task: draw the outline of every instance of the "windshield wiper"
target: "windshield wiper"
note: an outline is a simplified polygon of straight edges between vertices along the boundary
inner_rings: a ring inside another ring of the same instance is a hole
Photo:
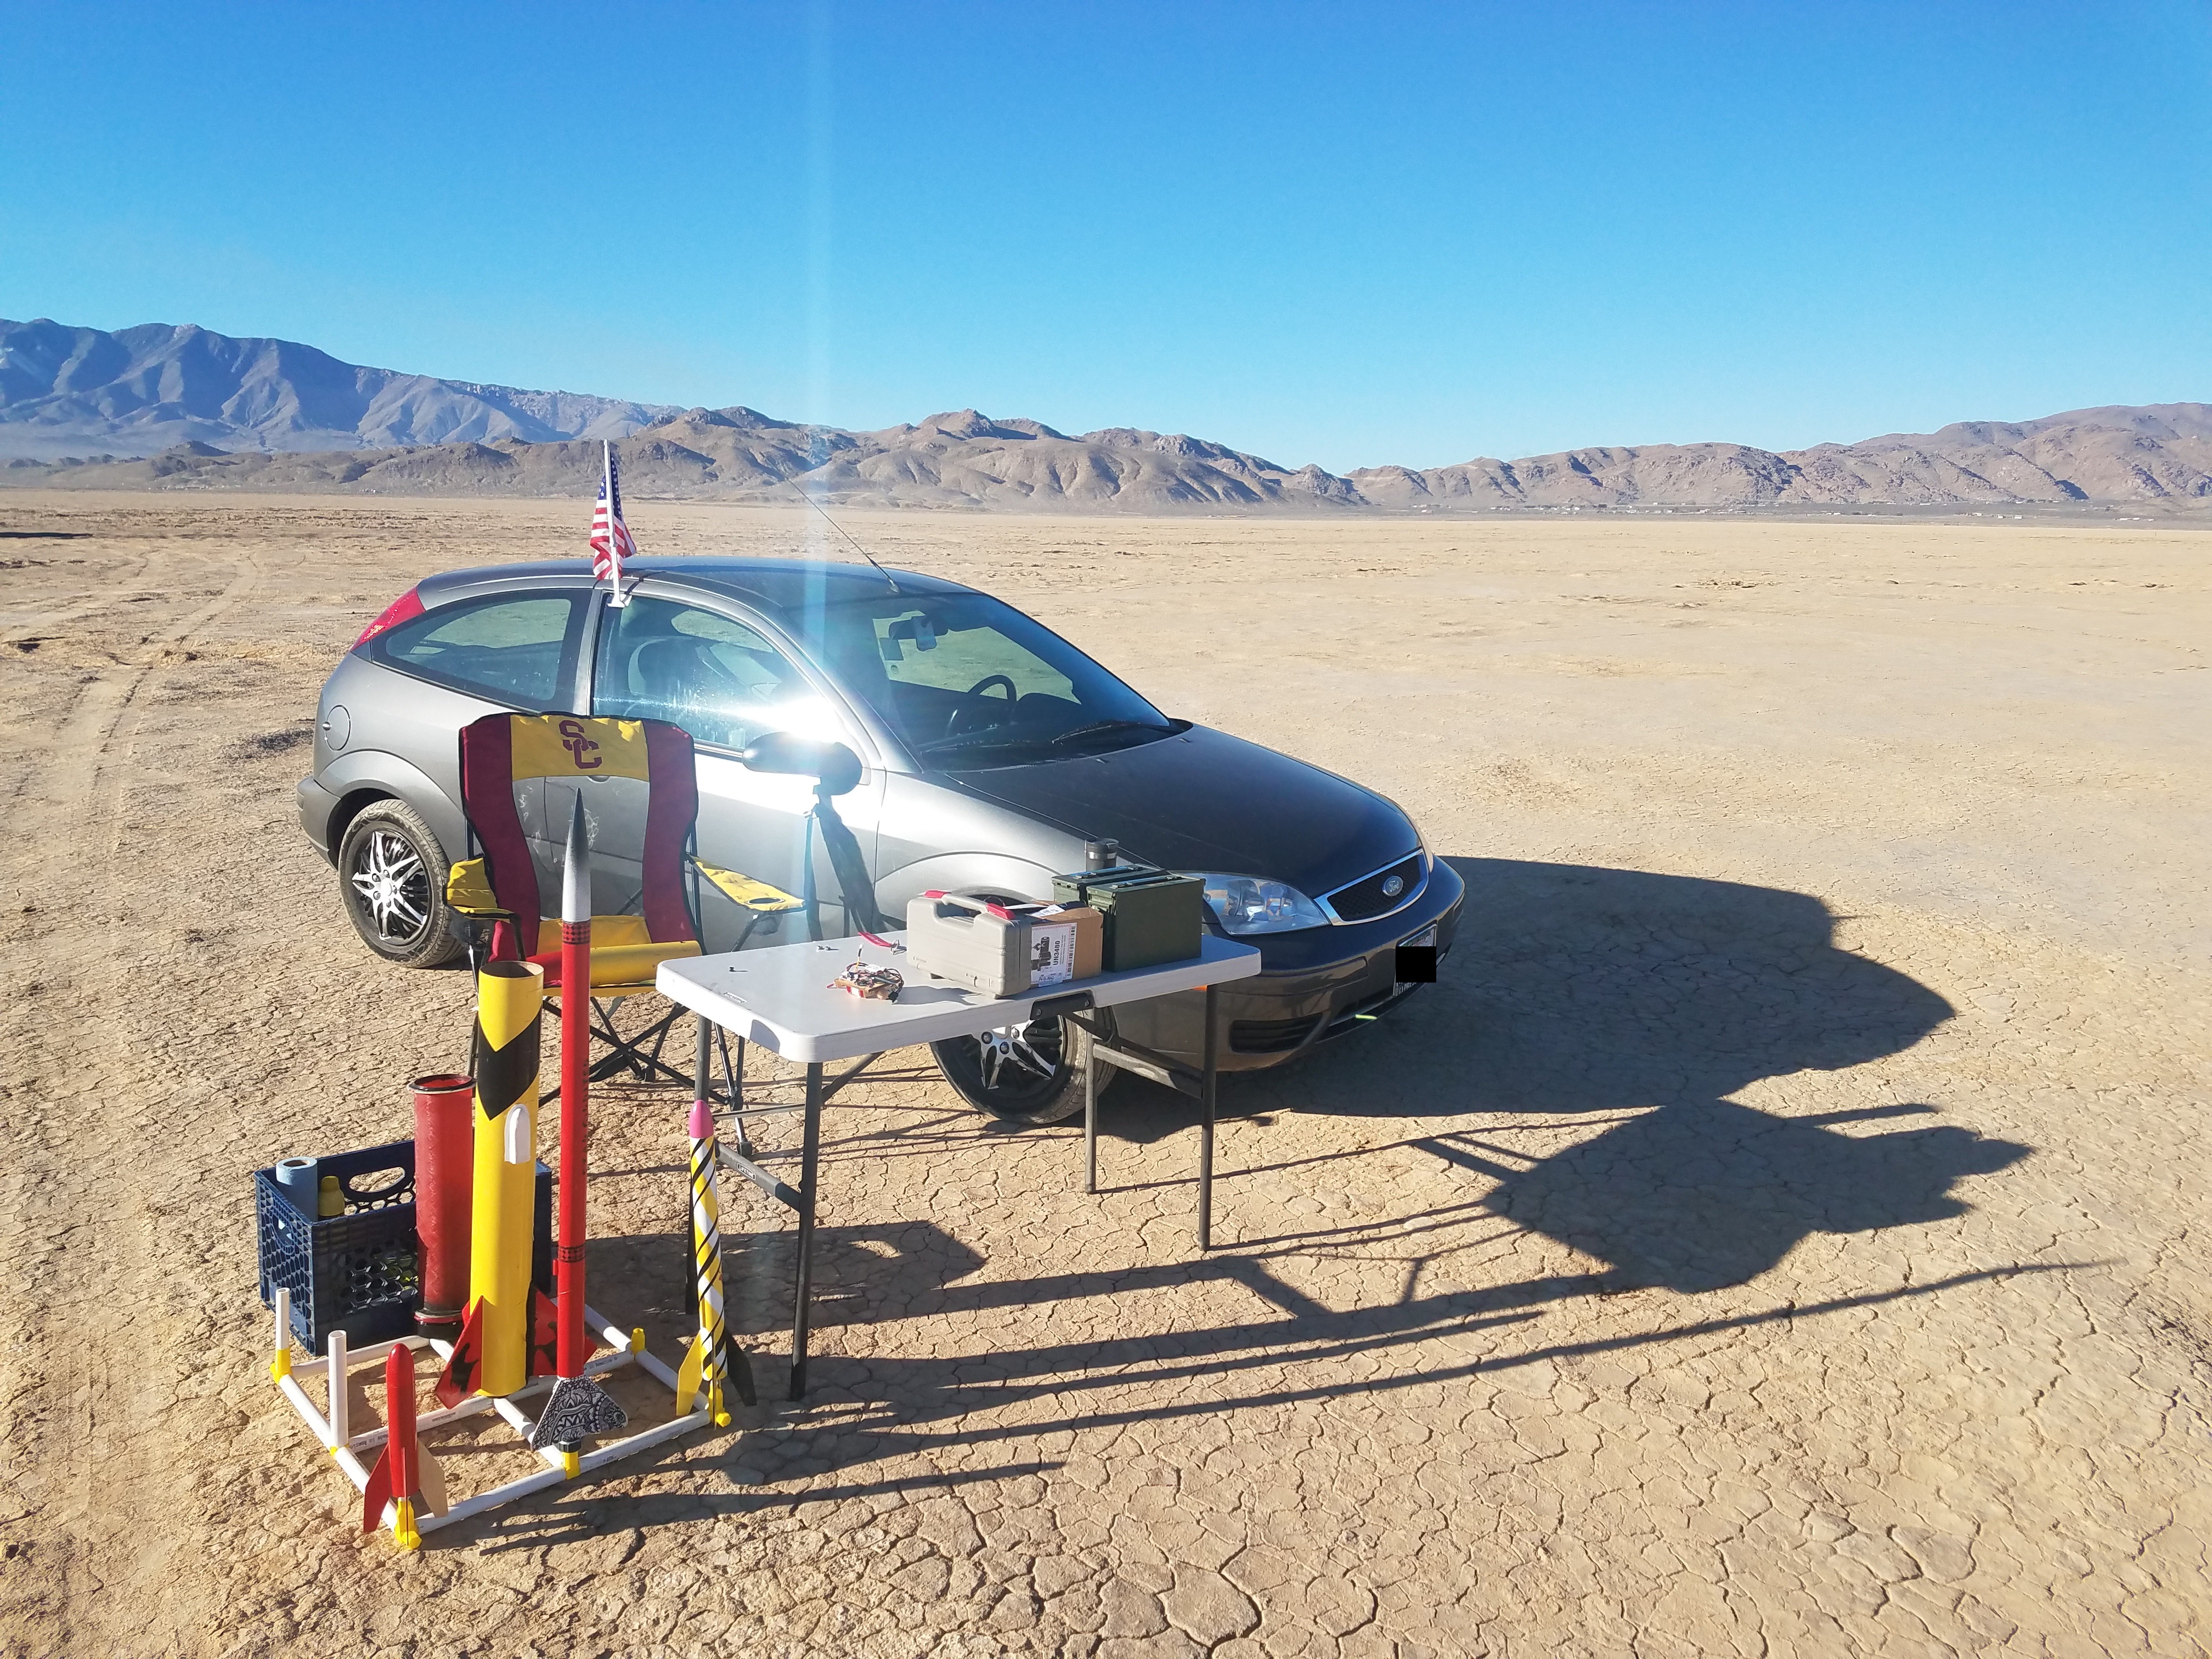
[[[1136,720],[1117,718],[1099,720],[1063,732],[1045,741],[1048,746],[1056,746],[1090,736],[1122,730],[1141,730],[1165,735],[1172,733],[1174,727]]]
[[[940,738],[910,745],[916,755],[931,755],[965,749],[1037,747],[1044,740],[1030,736],[988,732],[969,735]]]
[[[963,750],[1030,750],[1054,748],[1079,739],[1122,730],[1136,730],[1163,735],[1171,734],[1176,727],[1128,719],[1109,719],[1091,722],[1048,738],[993,731],[941,738],[911,745],[917,756],[934,757]]]

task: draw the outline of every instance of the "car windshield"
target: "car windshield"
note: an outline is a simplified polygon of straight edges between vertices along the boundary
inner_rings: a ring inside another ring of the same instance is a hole
[[[848,690],[864,699],[925,764],[942,769],[997,766],[1130,746],[1182,729],[1113,675],[1032,619],[986,594],[884,594],[805,608],[796,617],[808,646]]]

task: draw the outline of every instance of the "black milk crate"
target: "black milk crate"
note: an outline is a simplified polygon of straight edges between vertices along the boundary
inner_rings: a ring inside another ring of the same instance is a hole
[[[254,1172],[261,1300],[273,1308],[277,1287],[290,1291],[292,1332],[312,1353],[323,1351],[329,1331],[342,1328],[356,1346],[411,1334],[420,1295],[414,1196],[415,1146],[411,1139],[381,1146],[319,1158],[316,1177],[336,1176],[347,1207],[342,1214],[325,1218],[304,1213],[276,1181],[273,1167]]]
[[[412,1139],[318,1159],[317,1176],[337,1175],[348,1209],[337,1218],[311,1217],[302,1212],[276,1182],[273,1168],[255,1171],[261,1300],[272,1308],[277,1286],[290,1290],[293,1332],[311,1352],[321,1352],[330,1329],[343,1328],[350,1345],[363,1345],[411,1334],[421,1297],[414,1196],[414,1143]],[[537,1165],[533,1210],[532,1283],[549,1296],[554,1294],[551,1170],[542,1162]]]

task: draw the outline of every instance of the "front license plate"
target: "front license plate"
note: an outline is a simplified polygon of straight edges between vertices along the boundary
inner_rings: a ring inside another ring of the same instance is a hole
[[[1396,948],[1394,977],[1397,986],[1436,982],[1437,928],[1434,925],[1401,942]]]

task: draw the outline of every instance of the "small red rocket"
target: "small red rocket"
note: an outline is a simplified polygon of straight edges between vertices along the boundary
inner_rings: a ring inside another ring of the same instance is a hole
[[[447,1506],[442,1474],[434,1458],[421,1448],[417,1439],[414,1360],[412,1348],[400,1341],[389,1351],[386,1370],[387,1441],[372,1469],[363,1495],[363,1531],[371,1533],[381,1527],[386,1505],[393,1507],[395,1542],[404,1550],[419,1549],[422,1541],[416,1522],[416,1513],[441,1514]]]

